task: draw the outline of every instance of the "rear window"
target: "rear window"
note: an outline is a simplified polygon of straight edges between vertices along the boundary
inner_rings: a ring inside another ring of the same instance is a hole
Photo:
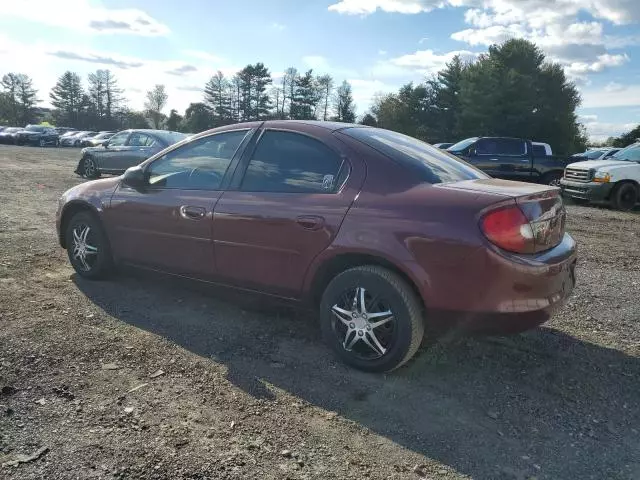
[[[406,166],[416,172],[420,180],[433,184],[445,183],[484,178],[489,178],[486,174],[453,156],[435,147],[411,137],[399,133],[381,129],[371,128],[348,128],[340,131],[377,150],[401,164]]]

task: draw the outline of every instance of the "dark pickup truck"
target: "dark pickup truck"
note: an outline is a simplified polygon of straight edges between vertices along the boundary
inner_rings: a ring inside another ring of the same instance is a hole
[[[459,142],[448,148],[448,152],[459,157],[493,177],[521,181],[526,181],[559,186],[567,160],[551,155],[547,155],[544,149],[528,140],[504,137],[473,137]]]

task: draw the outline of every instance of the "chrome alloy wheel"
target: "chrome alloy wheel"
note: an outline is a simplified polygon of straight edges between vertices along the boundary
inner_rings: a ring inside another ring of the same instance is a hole
[[[91,238],[91,228],[85,224],[77,224],[73,230],[73,258],[78,260],[82,269],[88,272],[90,271],[97,260],[98,248],[90,244]]]
[[[334,318],[333,325],[333,330],[340,341],[344,349],[363,359],[371,360],[384,356],[391,346],[395,336],[395,321],[393,312],[381,296],[371,296],[369,292],[361,287],[356,287],[343,293],[338,302],[331,309]]]

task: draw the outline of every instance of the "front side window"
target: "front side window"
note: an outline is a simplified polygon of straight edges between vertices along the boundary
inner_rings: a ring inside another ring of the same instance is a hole
[[[124,146],[126,142],[129,135],[129,132],[122,132],[113,136],[109,141],[109,146],[114,146],[112,147],[120,146]]]
[[[137,132],[133,132],[129,138],[128,144],[129,146],[144,147],[148,147],[153,146],[154,140],[151,136]]]
[[[202,138],[194,142],[186,144],[166,154],[149,165],[147,172],[150,185],[154,187],[173,189],[218,190],[235,153],[249,130],[226,132]]]
[[[241,187],[241,191],[256,192],[308,193],[334,193],[338,186],[338,177],[342,164],[342,160],[339,155],[319,141],[298,133],[275,131],[266,131],[262,136],[248,165]]]

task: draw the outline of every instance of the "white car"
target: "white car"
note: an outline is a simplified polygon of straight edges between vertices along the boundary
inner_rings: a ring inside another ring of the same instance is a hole
[[[608,203],[618,210],[627,211],[632,210],[640,199],[640,141],[622,149],[605,160],[591,160],[572,163],[565,168],[564,175],[560,182],[563,195],[581,201],[599,203]]]

